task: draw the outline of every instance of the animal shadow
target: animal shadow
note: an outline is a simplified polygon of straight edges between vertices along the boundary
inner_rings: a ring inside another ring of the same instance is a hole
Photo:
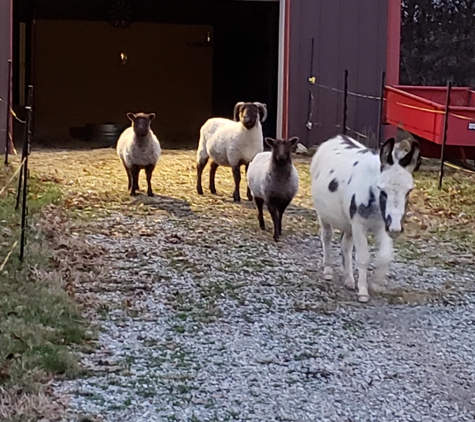
[[[179,199],[172,197],[156,194],[155,193],[153,197],[149,197],[143,194],[138,194],[133,202],[134,203],[142,203],[149,206],[166,212],[176,217],[186,217],[195,216],[195,214],[191,208],[190,203],[186,200]]]

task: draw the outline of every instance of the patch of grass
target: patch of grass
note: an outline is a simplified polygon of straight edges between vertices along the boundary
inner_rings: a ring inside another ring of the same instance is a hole
[[[36,230],[36,222],[40,211],[47,205],[61,203],[62,195],[58,185],[49,180],[33,176],[28,180],[28,220],[27,243],[24,262],[21,266],[18,260],[19,247],[15,249],[0,276],[0,385],[6,392],[13,388],[18,389],[27,394],[36,394],[53,374],[71,377],[77,375],[79,371],[76,358],[69,346],[83,343],[86,339],[86,324],[75,304],[61,286],[61,280],[51,268],[48,243],[41,233]],[[20,210],[15,211],[15,189],[17,185],[16,181],[11,184],[7,195],[0,198],[0,264],[4,260],[8,252],[20,235]],[[0,168],[0,187],[4,184],[13,172],[10,168]]]

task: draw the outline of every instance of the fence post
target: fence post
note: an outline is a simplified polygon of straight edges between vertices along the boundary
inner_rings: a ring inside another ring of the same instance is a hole
[[[450,102],[450,98],[452,83],[448,80],[447,87],[447,92],[445,109],[442,144],[441,149],[441,158],[439,178],[439,184],[438,189],[440,190],[442,187],[442,182],[444,174],[445,149],[446,143],[449,115]]]
[[[386,72],[382,70],[381,81],[380,101],[379,108],[378,129],[377,134],[377,138],[378,148],[380,147],[382,143],[381,139],[382,129],[383,120],[384,104],[385,82],[386,76]]]
[[[25,160],[23,166],[23,186],[22,197],[21,227],[20,250],[20,261],[23,262],[26,239],[27,196],[28,187],[27,184],[29,174],[28,173],[28,157],[30,153],[30,144],[31,130],[32,114],[33,92],[33,86],[29,84],[28,91],[28,102],[25,108],[27,112],[26,118],[25,133],[26,133],[24,146]]]
[[[348,86],[348,71],[349,70],[345,69],[344,74],[344,92],[343,113],[343,118],[342,133],[346,135],[347,129],[347,112]]]
[[[6,105],[7,109],[6,114],[6,134],[5,153],[5,157],[4,162],[5,166],[8,165],[8,159],[10,143],[10,129],[11,111],[10,113],[11,105],[11,88],[12,66],[12,62],[9,58],[8,63],[8,83],[7,96]]]

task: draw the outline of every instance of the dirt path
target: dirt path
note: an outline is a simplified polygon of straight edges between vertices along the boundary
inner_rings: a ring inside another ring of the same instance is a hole
[[[126,178],[112,150],[81,152],[39,152],[32,158],[34,170],[46,179],[57,180],[68,187],[66,206],[85,222],[73,234],[101,253],[94,276],[76,280],[73,287],[78,299],[88,304],[87,312],[102,324],[97,351],[83,356],[82,362],[91,372],[83,379],[55,383],[56,393],[71,395],[71,421],[81,414],[90,414],[108,421],[406,421],[473,421],[475,417],[475,353],[472,347],[475,320],[475,297],[473,293],[473,256],[451,254],[450,259],[465,264],[453,269],[444,264],[442,248],[440,261],[427,261],[428,254],[410,254],[401,246],[392,269],[389,290],[366,305],[357,304],[354,293],[346,291],[340,284],[324,282],[320,274],[321,250],[316,219],[309,200],[308,161],[298,160],[302,189],[284,220],[284,236],[278,245],[272,241],[270,230],[261,234],[251,203],[233,204],[231,198],[232,183],[229,169],[218,169],[217,189],[221,195],[197,197],[194,188],[194,164],[191,152],[165,152],[153,180],[157,198],[140,197],[132,202],[125,193]],[[419,240],[419,248],[433,254],[434,242]]]

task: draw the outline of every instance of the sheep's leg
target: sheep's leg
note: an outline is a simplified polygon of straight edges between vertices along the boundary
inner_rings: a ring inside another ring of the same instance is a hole
[[[265,230],[265,224],[263,214],[263,210],[264,200],[261,198],[255,197],[254,199],[258,212],[258,218],[260,229]]]
[[[136,192],[139,188],[139,177],[140,167],[135,165],[131,168],[132,183],[131,196],[136,196]]]
[[[367,270],[369,265],[370,257],[367,238],[367,234],[364,228],[361,224],[356,223],[352,225],[352,230],[356,253],[356,267],[358,271],[358,302],[367,302],[369,298],[367,279]]]
[[[269,212],[271,215],[273,223],[273,233],[274,231],[273,237],[276,242],[278,241],[279,237],[279,213],[277,207],[271,202],[269,202],[268,207]]]
[[[383,228],[377,233],[376,238],[378,245],[378,250],[376,258],[376,262],[374,274],[374,282],[372,286],[372,289],[377,292],[381,292],[385,289],[387,281],[386,279],[389,268],[390,263],[393,258],[393,243],[390,237]]]
[[[210,166],[209,183],[209,187],[210,191],[212,194],[216,194],[215,179],[215,175],[217,170],[219,166],[216,162],[212,161]]]
[[[241,171],[241,165],[240,163],[232,167],[232,171],[234,179],[235,187],[233,194],[233,198],[235,202],[240,202],[241,198],[240,195],[240,191]]]
[[[278,215],[278,231],[280,237],[282,234],[282,223],[283,215],[290,202],[289,200],[286,200],[281,202],[277,205]]]
[[[130,192],[132,188],[132,177],[131,170],[124,166],[126,170],[128,182],[128,186],[127,188],[128,192]]]
[[[352,254],[353,246],[353,241],[352,234],[348,232],[344,232],[341,239],[340,245],[341,249],[343,269],[344,279],[344,284],[346,288],[351,289],[355,289],[355,282],[353,272]]]
[[[331,254],[331,242],[333,234],[333,230],[330,224],[323,222],[320,218],[321,232],[321,236],[323,252],[323,256],[324,278],[326,280],[333,280],[333,272]]]
[[[197,192],[199,195],[203,195],[202,180],[202,174],[205,167],[208,161],[208,157],[204,157],[206,158],[200,158],[200,159],[197,164]]]
[[[145,168],[146,176],[148,191],[147,189],[147,194],[149,197],[153,197],[154,195],[153,193],[151,184],[152,174],[155,167],[155,165],[150,165],[146,167]]]
[[[248,185],[247,186],[247,197],[249,201],[252,201],[253,199],[253,197],[250,189]],[[245,171],[246,177],[247,179],[247,175],[249,164],[248,162],[245,166]]]

